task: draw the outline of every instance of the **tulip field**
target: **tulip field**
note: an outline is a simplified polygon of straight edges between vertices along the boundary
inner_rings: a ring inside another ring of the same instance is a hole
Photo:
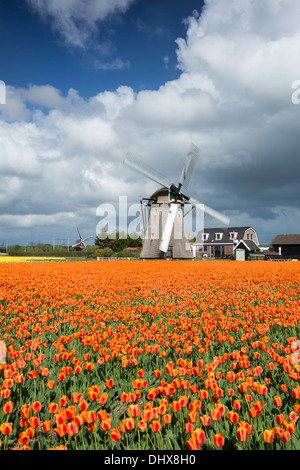
[[[300,340],[299,335],[300,313],[300,262],[228,261],[165,261],[120,260],[114,261],[4,263],[0,265],[0,450],[186,450],[300,450]]]

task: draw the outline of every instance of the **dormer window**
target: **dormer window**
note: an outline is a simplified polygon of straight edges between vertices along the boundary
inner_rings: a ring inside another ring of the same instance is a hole
[[[235,232],[230,232],[230,240],[232,240],[237,237],[237,233]]]
[[[222,239],[223,233],[215,233],[215,240],[218,241]]]
[[[208,239],[209,235],[208,233],[202,233],[202,241],[206,241]]]

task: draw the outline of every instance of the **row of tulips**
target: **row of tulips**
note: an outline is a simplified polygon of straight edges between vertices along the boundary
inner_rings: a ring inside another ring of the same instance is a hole
[[[208,449],[299,449],[300,377],[300,359],[298,334],[300,315],[299,263],[225,262],[167,262],[162,261],[136,262],[119,261],[71,263],[4,264],[0,271],[0,449],[176,449],[200,450]]]

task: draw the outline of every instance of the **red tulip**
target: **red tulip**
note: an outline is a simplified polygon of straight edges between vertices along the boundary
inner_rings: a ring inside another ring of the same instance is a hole
[[[263,433],[263,438],[264,442],[271,444],[274,440],[275,434],[273,430],[265,430]]]
[[[239,427],[237,430],[237,437],[239,441],[244,442],[247,440],[248,436],[248,429],[245,427]]]
[[[11,434],[13,429],[12,424],[13,423],[2,423],[0,427],[0,429],[1,433],[7,436]]]
[[[13,410],[13,408],[14,406],[12,401],[8,401],[10,402],[5,403],[3,407],[3,414],[10,414]]]
[[[225,443],[225,439],[222,433],[218,433],[212,436],[212,438],[213,442],[216,447],[223,447]]]
[[[187,441],[187,445],[189,450],[199,450],[200,448],[199,442],[198,441],[196,437],[197,436],[191,436],[189,440]]]
[[[159,432],[161,429],[161,425],[160,421],[156,420],[153,420],[150,424],[151,429],[155,432]]]
[[[40,412],[42,407],[41,402],[37,401],[35,402],[33,402],[32,405],[32,409],[34,413],[36,413]]]
[[[227,413],[227,417],[229,421],[229,422],[234,423],[238,422],[239,417],[237,413],[232,410],[228,412]]]
[[[122,436],[122,433],[120,432],[119,425],[118,427],[111,430],[110,433],[110,439],[114,442],[116,442],[120,440]]]
[[[23,431],[19,434],[18,441],[17,439],[18,444],[23,445],[27,446],[26,445],[30,442],[30,437],[27,432],[28,431]]]

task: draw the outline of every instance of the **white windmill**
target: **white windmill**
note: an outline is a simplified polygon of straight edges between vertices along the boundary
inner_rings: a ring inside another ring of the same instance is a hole
[[[140,257],[154,259],[168,257],[182,259],[186,259],[193,258],[193,253],[185,231],[183,208],[184,204],[191,204],[191,208],[200,207],[208,215],[218,220],[225,225],[229,225],[229,219],[210,207],[201,203],[194,198],[186,195],[181,192],[181,187],[188,189],[199,153],[198,147],[192,144],[190,150],[186,156],[183,168],[178,185],[171,183],[169,179],[156,170],[129,154],[125,158],[124,163],[136,171],[159,184],[162,188],[158,190],[147,199],[150,209],[147,227],[144,235],[143,246]]]

